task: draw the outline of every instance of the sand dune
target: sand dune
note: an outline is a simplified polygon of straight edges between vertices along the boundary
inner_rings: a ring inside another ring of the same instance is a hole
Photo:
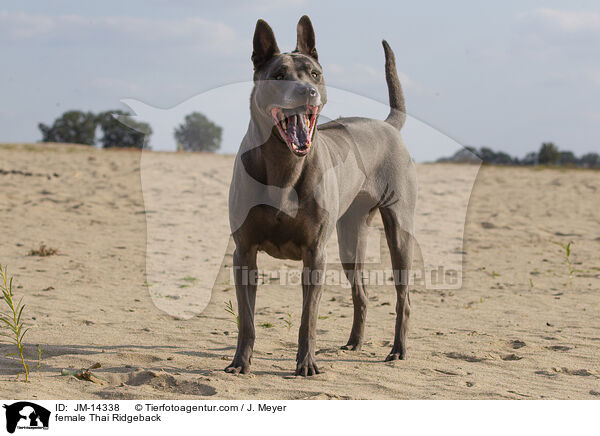
[[[235,350],[236,326],[224,303],[235,298],[229,270],[231,262],[226,199],[234,156],[97,150],[81,146],[0,145],[0,260],[15,277],[15,292],[27,305],[23,316],[30,331],[26,337],[26,352],[33,370],[29,385],[14,380],[19,364],[5,355],[13,351],[7,342],[0,342],[0,387],[4,397],[50,399],[108,398],[302,399],[496,399],[508,398],[591,399],[600,397],[600,216],[600,171],[483,167],[434,164],[418,165],[420,204],[417,220],[421,255],[415,267],[452,263],[462,269],[462,287],[428,287],[416,282],[411,289],[412,312],[407,361],[383,363],[393,337],[395,293],[389,283],[370,287],[365,347],[359,352],[339,350],[347,340],[353,316],[350,290],[340,285],[326,285],[318,325],[318,360],[325,373],[309,379],[292,377],[301,304],[301,288],[274,280],[260,288],[257,299],[257,338],[251,375],[235,376],[223,373]],[[374,269],[386,265],[386,255],[380,240],[381,222],[374,221],[368,253]],[[98,362],[98,384],[61,374],[64,368],[86,368]],[[259,256],[259,266],[265,272],[297,268],[298,263]],[[573,241],[574,276],[570,280],[563,250],[555,243]],[[43,242],[59,252],[49,257],[27,256]],[[337,257],[336,240],[328,245],[329,259]],[[43,346],[41,365],[37,368],[38,343]],[[340,269],[332,259],[330,270]]]

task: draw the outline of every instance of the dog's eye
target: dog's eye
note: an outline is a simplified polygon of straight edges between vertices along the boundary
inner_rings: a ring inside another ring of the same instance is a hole
[[[313,71],[311,74],[314,79],[318,79],[320,75],[317,71]]]

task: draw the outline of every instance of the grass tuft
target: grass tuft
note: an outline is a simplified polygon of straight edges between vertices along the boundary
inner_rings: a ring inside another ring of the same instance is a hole
[[[555,242],[555,244],[559,246],[563,249],[563,253],[565,257],[565,262],[567,263],[569,276],[569,283],[573,284],[572,283],[572,280],[575,269],[573,265],[571,257],[572,253],[571,246],[573,245],[573,241],[570,241],[566,244],[559,242]]]
[[[20,360],[24,368],[25,382],[29,382],[29,366],[25,361],[23,354],[23,338],[29,329],[24,329],[23,323],[21,319],[25,306],[22,302],[22,297],[16,305],[12,289],[13,278],[8,275],[7,267],[0,266],[0,289],[2,293],[2,299],[10,309],[8,315],[0,312],[0,321],[2,325],[9,333],[4,333],[0,332],[0,335],[8,338],[16,345],[18,352],[14,354],[10,354],[10,356],[17,356]],[[18,380],[18,378],[21,373],[16,375]]]
[[[58,250],[54,248],[48,247],[43,243],[41,243],[38,249],[31,249],[28,254],[30,256],[38,256],[42,257],[51,256],[57,254],[58,254]]]
[[[230,321],[235,322],[238,329],[239,331],[239,318],[233,307],[232,301],[230,300],[227,302],[225,302],[225,311],[234,317],[234,320],[230,320]]]

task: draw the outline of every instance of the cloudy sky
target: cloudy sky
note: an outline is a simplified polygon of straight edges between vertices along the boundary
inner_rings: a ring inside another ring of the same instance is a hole
[[[203,2],[188,0],[111,1],[95,2],[57,1],[0,2],[0,142],[40,140],[37,122],[49,123],[69,108],[95,111],[124,108],[122,100],[143,102],[147,107],[135,111],[153,124],[158,117],[173,123],[190,108],[206,112],[225,127],[223,151],[235,152],[248,120],[248,92],[252,69],[250,61],[252,35],[257,18],[265,18],[274,29],[281,49],[290,50],[295,46],[295,27],[300,15],[309,14],[317,34],[317,46],[328,86],[340,90],[332,103],[331,116],[384,114],[377,106],[387,101],[380,40],[386,38],[395,50],[410,117],[406,140],[419,161],[452,153],[452,144],[493,147],[520,156],[550,140],[579,154],[600,149],[600,8],[597,1],[585,1],[421,2],[275,0]],[[151,144],[157,149],[173,148],[172,125],[157,127]],[[439,135],[452,139],[444,143]]]

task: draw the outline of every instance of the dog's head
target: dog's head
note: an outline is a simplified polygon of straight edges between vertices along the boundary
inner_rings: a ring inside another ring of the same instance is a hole
[[[254,88],[251,105],[262,122],[270,126],[272,135],[288,146],[291,152],[297,156],[306,156],[310,150],[316,127],[318,116],[327,99],[323,74],[315,46],[315,36],[311,21],[307,16],[303,16],[297,24],[297,45],[295,50],[289,53],[280,53],[274,34],[270,26],[264,20],[258,20],[254,34],[252,59],[254,66]]]

